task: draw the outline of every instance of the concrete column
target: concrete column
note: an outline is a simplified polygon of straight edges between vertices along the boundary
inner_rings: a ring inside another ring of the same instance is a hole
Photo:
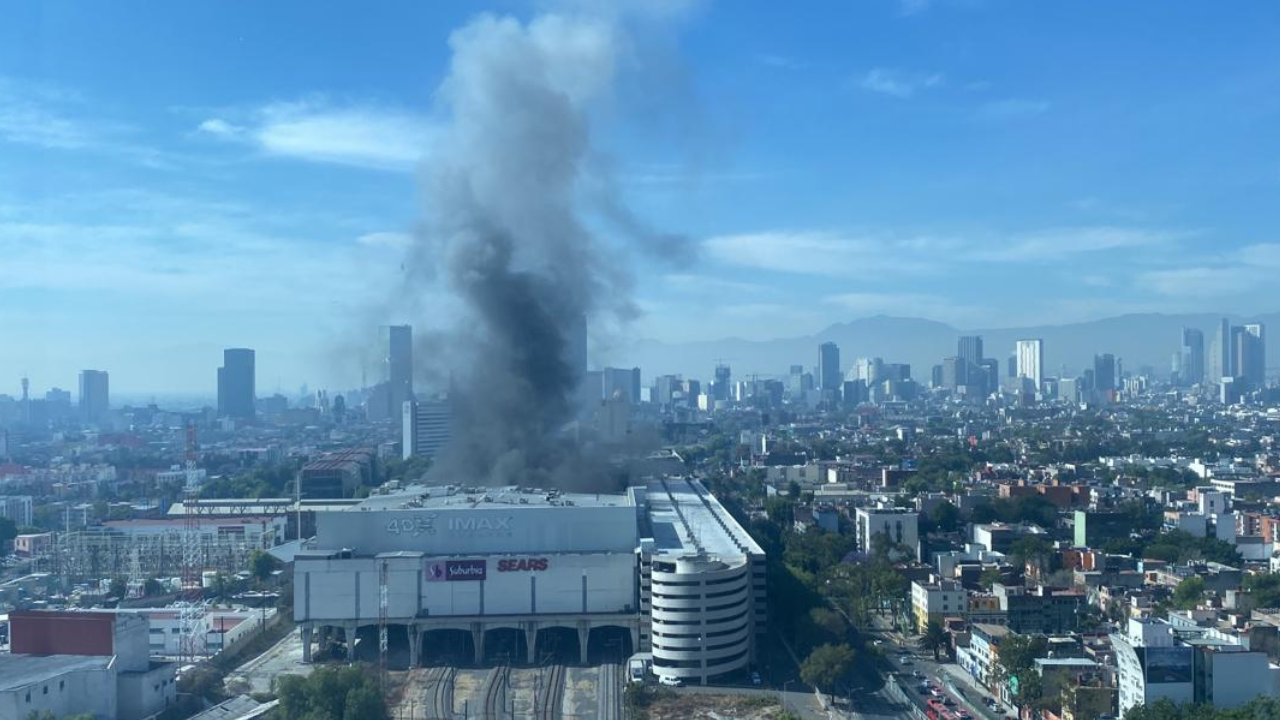
[[[580,652],[580,664],[585,665],[588,663],[588,648],[590,632],[590,626],[588,622],[584,621],[580,621],[577,628]]]
[[[354,654],[359,625],[356,623],[346,623],[343,625],[344,637],[344,642],[346,646],[348,662],[354,660]]]
[[[479,665],[483,663],[484,659],[484,627],[482,623],[472,623],[472,634],[475,657],[475,664]]]
[[[642,651],[640,644],[640,629],[638,624],[633,624],[629,629],[630,631],[633,653],[638,653]]]
[[[527,663],[532,665],[537,662],[536,646],[537,638],[537,622],[526,622],[524,631],[526,639],[527,659]]]
[[[300,630],[301,634],[302,650],[303,654],[302,661],[309,664],[312,660],[312,628],[309,623],[301,626]]]
[[[406,628],[409,641],[410,661],[410,668],[420,667],[420,655],[422,635],[419,626],[415,624],[408,624]]]

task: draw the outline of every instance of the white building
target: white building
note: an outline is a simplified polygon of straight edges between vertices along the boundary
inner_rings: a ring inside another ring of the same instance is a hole
[[[478,662],[508,658],[534,662],[540,650],[572,649],[574,662],[602,653],[652,652],[655,673],[698,683],[744,670],[754,659],[756,640],[765,628],[764,552],[697,480],[662,479],[629,488],[626,494],[579,494],[523,488],[411,487],[394,495],[374,496],[346,511],[317,512],[316,538],[294,560],[295,613],[309,661],[313,639],[328,640],[340,630],[348,644],[380,622],[379,589],[386,584],[386,617],[398,641],[408,644],[410,664],[417,665],[421,654],[449,646]]]
[[[19,527],[32,526],[33,498],[30,496],[1,496],[0,501],[0,516],[11,520]]]
[[[1261,695],[1280,695],[1280,668],[1270,664],[1265,652],[1248,650],[1235,639],[1197,627],[1177,628],[1162,620],[1130,619],[1126,635],[1111,635],[1118,671],[1119,710],[1122,715],[1135,705],[1149,703],[1165,697],[1176,703],[1196,702],[1220,708],[1235,708]]]
[[[890,556],[896,559],[908,557],[915,558],[919,550],[918,521],[919,516],[915,509],[887,507],[857,507],[855,511],[855,538],[859,552],[871,554],[876,546],[875,536],[881,535],[891,543]]]
[[[1018,377],[1027,378],[1033,381],[1038,394],[1043,380],[1043,339],[1023,339],[1016,341],[1016,371]]]
[[[452,418],[451,404],[446,400],[420,402],[408,401],[403,404],[402,433],[402,458],[407,459],[416,455],[434,457],[445,445],[451,436]]]
[[[942,622],[947,616],[963,616],[967,610],[967,593],[957,580],[938,579],[924,584],[913,580],[912,587],[912,608],[917,630],[923,632],[930,622]]]
[[[0,654],[0,718],[20,720],[34,714],[50,713],[55,717],[84,713],[120,720],[138,720],[154,716],[170,706],[176,699],[176,664],[152,662],[149,658],[147,620],[134,616],[117,616],[110,613],[73,611],[69,612],[19,612],[10,615],[11,654]]]

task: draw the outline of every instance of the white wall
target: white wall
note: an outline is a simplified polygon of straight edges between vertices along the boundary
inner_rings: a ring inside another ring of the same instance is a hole
[[[116,712],[117,689],[114,674],[104,667],[97,670],[86,670],[70,672],[54,678],[20,687],[8,692],[0,693],[0,718],[21,720],[32,712],[42,713],[48,711],[57,717],[78,713],[92,713],[101,717],[114,717]]]
[[[583,613],[583,575],[586,579],[586,612],[624,612],[629,605],[635,612],[637,575],[635,555],[628,553],[598,554],[494,555],[483,558],[402,556],[384,558],[388,567],[388,617],[398,618],[416,617],[422,609],[430,616],[497,614]],[[295,620],[376,620],[378,616],[379,586],[378,559],[311,560],[299,558],[295,564]],[[486,563],[486,580],[430,580],[427,565],[454,559],[483,559]],[[500,559],[546,558],[547,570],[499,572]]]

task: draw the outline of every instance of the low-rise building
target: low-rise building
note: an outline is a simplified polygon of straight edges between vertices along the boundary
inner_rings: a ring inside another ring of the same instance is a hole
[[[931,578],[931,582],[922,583],[918,581],[912,583],[912,609],[916,630],[922,633],[930,622],[942,623],[947,616],[963,615],[967,608],[967,593],[958,581],[952,580]]]
[[[886,507],[860,507],[855,510],[855,535],[858,551],[869,554],[876,549],[876,536],[882,536],[889,544],[889,556],[899,559],[906,557],[916,558],[919,548],[918,525],[919,514],[913,509]]]

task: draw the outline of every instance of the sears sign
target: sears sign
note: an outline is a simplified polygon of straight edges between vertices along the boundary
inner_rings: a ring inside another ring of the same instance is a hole
[[[463,560],[431,561],[426,564],[426,579],[433,582],[440,581],[485,581],[487,572],[487,564],[484,559],[476,560]]]

